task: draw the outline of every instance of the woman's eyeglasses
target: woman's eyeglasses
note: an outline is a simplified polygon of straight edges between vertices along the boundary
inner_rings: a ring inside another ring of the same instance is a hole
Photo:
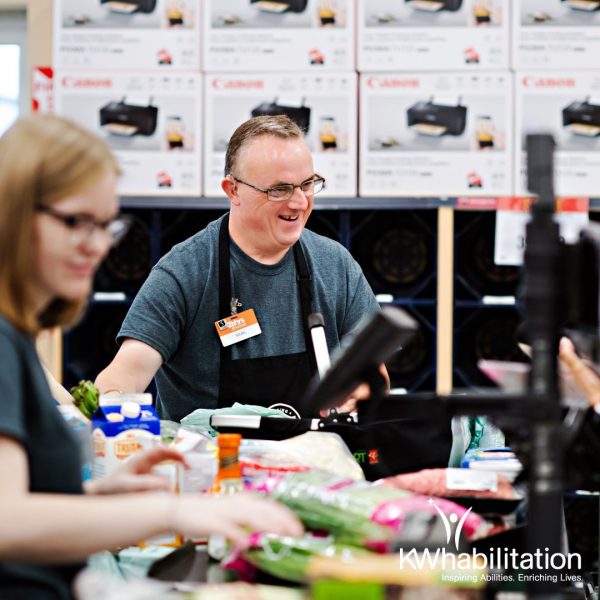
[[[316,194],[323,190],[325,186],[325,180],[322,176],[317,175],[297,185],[291,184],[281,184],[265,189],[260,188],[230,175],[233,180],[267,195],[268,200],[276,202],[288,201],[293,195],[296,188],[298,188],[307,196],[311,196]]]
[[[70,238],[72,243],[77,246],[89,240],[97,229],[108,239],[111,247],[115,246],[121,241],[128,231],[133,220],[128,216],[121,216],[117,218],[104,221],[98,220],[87,214],[64,214],[46,205],[38,205],[34,210],[46,214],[59,221],[70,231]]]

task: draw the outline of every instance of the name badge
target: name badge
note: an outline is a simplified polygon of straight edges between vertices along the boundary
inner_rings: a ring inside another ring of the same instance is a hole
[[[236,315],[219,320],[214,323],[222,345],[226,347],[257,335],[261,333],[260,327],[253,309],[248,309]]]

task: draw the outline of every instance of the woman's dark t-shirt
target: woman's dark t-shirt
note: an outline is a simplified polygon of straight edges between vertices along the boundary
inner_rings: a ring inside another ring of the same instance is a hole
[[[27,456],[29,472],[29,491],[35,493],[83,494],[81,478],[81,461],[76,438],[57,409],[38,358],[34,342],[31,337],[22,333],[0,315],[0,437],[12,438],[22,446]],[[82,565],[55,565],[0,561],[0,599],[22,600],[71,599],[72,595],[70,589],[73,578]],[[0,498],[6,482],[0,482]],[[53,519],[52,513],[48,512],[47,519]]]

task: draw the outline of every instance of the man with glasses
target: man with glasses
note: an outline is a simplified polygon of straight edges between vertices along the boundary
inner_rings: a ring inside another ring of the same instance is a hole
[[[179,420],[197,408],[227,407],[236,402],[266,406],[283,404],[293,408],[316,370],[306,318],[313,311],[323,314],[328,345],[333,350],[360,321],[380,308],[357,263],[340,244],[304,229],[313,208],[314,195],[323,189],[326,180],[314,171],[312,159],[301,129],[286,116],[253,117],[238,127],[229,141],[222,188],[230,200],[230,212],[170,251],[156,266],[136,297],[117,337],[122,346],[111,364],[99,375],[96,383],[102,391],[143,391],[156,375],[158,409],[163,418]]]

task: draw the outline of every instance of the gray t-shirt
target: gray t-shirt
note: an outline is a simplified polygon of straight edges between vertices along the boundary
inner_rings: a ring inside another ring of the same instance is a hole
[[[220,344],[214,322],[228,316],[219,314],[218,297],[218,243],[221,218],[187,240],[176,246],[158,262],[137,295],[123,323],[117,339],[133,338],[148,344],[160,353],[164,362],[156,375],[158,411],[161,417],[178,421],[197,408],[217,408],[219,380]],[[231,294],[241,302],[240,312],[250,308],[255,311],[262,333],[232,346],[232,359],[268,357],[303,352],[306,348],[301,317],[301,307],[293,252],[289,251],[281,261],[274,265],[263,265],[248,256],[231,240]],[[304,229],[301,242],[312,277],[313,293],[313,311],[323,314],[329,351],[337,348],[343,336],[356,328],[361,319],[380,309],[360,268],[348,251],[338,243]]]

